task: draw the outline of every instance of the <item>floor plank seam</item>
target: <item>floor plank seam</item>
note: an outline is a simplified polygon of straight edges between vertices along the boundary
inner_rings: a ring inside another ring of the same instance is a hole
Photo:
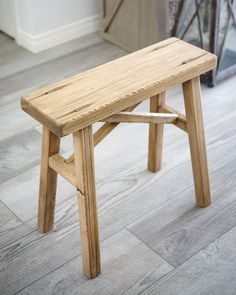
[[[26,237],[36,231],[35,229],[31,229],[30,227],[27,226],[29,225],[25,224],[29,229],[31,231],[29,232],[28,232],[24,235],[23,235],[18,239],[14,241],[4,245],[0,247],[0,254],[3,249],[4,251],[6,247],[7,248],[14,244],[16,244],[18,241],[19,240]]]
[[[205,245],[201,248],[195,253],[194,253],[181,263],[177,265],[173,265],[170,261],[162,256],[161,253],[160,253],[152,248],[148,245],[147,245],[145,241],[144,241],[139,237],[134,234],[129,228],[126,228],[127,230],[137,238],[148,247],[156,254],[158,255],[168,262],[173,268],[177,268],[179,267],[187,261],[189,260],[200,252],[206,249],[210,244],[214,243],[223,236],[229,232],[234,228],[236,227],[236,221],[234,225],[228,230],[227,230],[220,235],[220,236],[215,239],[210,241],[207,245]],[[214,205],[213,203],[212,205]],[[203,214],[202,212],[201,214]]]
[[[144,241],[139,237],[134,234],[130,229],[126,228],[127,232],[128,230],[130,234],[131,234],[141,242],[147,247],[155,254],[159,256],[171,266],[171,267],[175,268],[177,267],[171,264],[173,263],[171,263],[159,253],[152,248]]]
[[[18,294],[29,287],[34,284],[38,281],[39,281],[45,277],[46,277],[50,274],[59,269],[68,263],[69,263],[75,259],[81,256],[81,254],[80,254],[78,255],[77,255],[65,262],[61,265],[50,271],[34,281],[28,285],[23,288],[19,290],[15,293],[11,294],[13,295],[17,295]]]
[[[45,61],[41,63],[34,65],[33,65],[30,67],[26,68],[22,71],[15,72],[13,75],[13,73],[7,76],[4,76],[4,78],[0,78],[0,85],[2,80],[11,79],[12,76],[20,75],[20,74],[25,72],[31,70],[36,67],[45,65],[49,63],[52,63],[66,57],[70,55],[72,55],[84,50],[84,51],[89,48],[91,48],[91,46],[89,45],[79,50],[76,50],[66,54],[58,56],[55,58],[48,60]],[[99,45],[103,44],[103,41],[101,39],[100,41],[93,44],[93,46]],[[12,93],[7,93],[10,94]]]
[[[46,277],[58,269],[59,269],[65,265],[69,263],[75,259],[81,257],[82,260],[81,252],[79,255],[76,255],[72,258],[62,264],[58,266],[54,269],[45,274],[41,277],[32,282],[31,283],[20,290],[13,294],[11,295],[16,295],[23,291],[25,289],[34,284],[38,281],[39,281],[43,278]],[[114,235],[125,229],[126,228],[121,228],[119,229],[106,237],[106,238],[100,240],[100,244],[101,243],[110,238]],[[8,246],[12,244],[17,242],[17,240],[13,242],[9,244],[8,245]],[[36,233],[37,229],[36,229],[32,231],[35,231]],[[0,250],[3,249],[2,247]],[[25,236],[27,236],[26,234]]]
[[[223,236],[230,232],[231,231],[235,228],[236,228],[236,225],[235,225],[229,230],[228,230],[214,240],[210,242],[199,250],[199,251],[194,254],[186,259],[185,261],[181,263],[176,266],[173,266],[173,269],[169,271],[169,272],[165,274],[160,278],[154,282],[149,286],[143,290],[139,293],[136,295],[140,295],[150,288],[159,281],[164,279],[166,277],[170,275],[171,275],[172,271],[173,273],[175,272],[194,257],[194,256],[198,255],[201,251],[203,251],[208,248],[210,244],[213,244]],[[151,249],[156,253],[162,257],[164,259],[161,255],[151,248],[149,249]],[[166,258],[165,260],[171,265],[171,264]],[[144,243],[141,239],[140,240]]]
[[[236,208],[234,155],[236,132],[234,123],[236,117],[234,93],[235,78],[224,82],[214,89],[203,87],[205,128],[207,137],[207,149],[209,157],[210,175],[213,191],[213,203],[208,212],[192,210],[195,203],[193,180],[188,174],[191,161],[185,134],[177,128],[175,133],[165,129],[165,137],[169,137],[165,143],[163,167],[161,174],[151,175],[144,174],[146,163],[142,152],[143,161],[138,158],[132,159],[141,164],[131,167],[131,158],[126,165],[121,162],[116,170],[108,164],[99,171],[97,187],[100,193],[98,197],[98,212],[101,228],[100,233],[103,250],[109,254],[101,277],[91,283],[77,273],[82,264],[82,258],[80,247],[78,216],[74,217],[76,202],[76,195],[62,183],[62,193],[57,200],[55,230],[45,235],[37,233],[36,190],[35,183],[39,177],[39,163],[32,161],[40,157],[35,146],[39,144],[40,135],[27,133],[34,130],[40,133],[39,125],[35,127],[28,118],[24,119],[20,114],[19,96],[41,86],[56,82],[62,78],[72,76],[105,62],[125,54],[125,52],[93,35],[61,46],[33,56],[0,32],[0,56],[3,62],[0,66],[0,90],[3,95],[0,105],[2,112],[2,137],[0,141],[2,148],[2,192],[0,202],[3,207],[3,217],[0,221],[2,228],[0,255],[4,256],[2,262],[2,292],[9,294],[53,294],[62,293],[103,294],[167,294],[178,293],[189,294],[196,288],[197,292],[233,294],[235,287],[235,255],[236,223],[235,212]],[[179,103],[180,90],[168,94],[170,104],[181,110]],[[106,159],[98,148],[98,168],[105,159],[109,164],[110,154]],[[121,150],[111,156],[118,162],[118,152],[128,158],[127,149]],[[121,245],[119,235],[123,230],[130,239],[122,239]],[[24,159],[13,164],[13,153]],[[109,144],[102,146],[103,153],[115,146]],[[226,241],[224,236],[233,230],[233,234]],[[126,137],[119,137],[120,143],[125,142]],[[134,183],[139,176],[142,181]],[[66,153],[69,146],[66,138]],[[139,245],[136,253],[133,246]],[[126,193],[119,188],[123,185]],[[110,140],[114,143],[114,139],[119,132]],[[153,227],[147,232],[149,224]],[[138,144],[144,141],[140,137]],[[179,158],[180,153],[186,153]],[[118,232],[118,239],[114,237]],[[131,137],[131,132],[126,130]],[[9,119],[9,125],[5,123]]]
[[[13,135],[8,136],[3,138],[4,139],[0,139],[0,146],[3,142],[4,144],[4,141],[10,140],[11,138],[15,138],[14,137],[23,135],[23,134],[28,132],[31,131],[38,131],[36,132],[40,133],[35,127],[38,127],[37,126],[33,127],[33,128],[31,127],[23,129],[19,132],[18,132]]]
[[[1,199],[0,202],[1,203],[15,216],[17,220],[21,222],[23,224],[25,223],[10,209]]]
[[[160,210],[170,202],[171,202],[177,198],[178,196],[184,194],[182,193],[188,190],[193,187],[193,185],[189,185],[189,186],[180,192],[176,194],[175,194],[169,199],[163,202],[160,206],[156,207],[144,214],[135,219],[129,223],[124,227],[128,227],[133,225],[132,224],[137,222],[139,220],[148,215],[153,213],[156,210]],[[193,200],[193,205],[194,203],[194,198]]]

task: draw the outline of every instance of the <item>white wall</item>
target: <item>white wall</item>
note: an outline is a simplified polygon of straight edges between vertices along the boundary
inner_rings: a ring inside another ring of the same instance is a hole
[[[18,23],[20,28],[24,31],[33,35],[41,34],[78,21],[97,14],[98,10],[97,0],[16,0],[18,12]]]
[[[17,33],[16,15],[15,8],[15,0],[0,0],[0,30],[13,37],[14,38],[16,37]]]
[[[18,35],[17,40],[19,44],[34,52],[38,52],[43,50],[68,41],[74,39],[91,32],[98,30],[98,21],[97,17],[98,11],[98,0],[15,0],[16,5],[18,29]]]

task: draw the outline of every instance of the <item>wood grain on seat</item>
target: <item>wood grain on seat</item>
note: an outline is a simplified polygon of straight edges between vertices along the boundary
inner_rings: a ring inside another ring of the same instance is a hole
[[[215,67],[216,63],[216,57],[212,54],[176,38],[171,38],[141,50],[85,72],[22,97],[21,104],[24,111],[28,113],[59,136],[63,136],[72,133],[96,122],[159,93],[176,84],[182,83],[195,77]]]

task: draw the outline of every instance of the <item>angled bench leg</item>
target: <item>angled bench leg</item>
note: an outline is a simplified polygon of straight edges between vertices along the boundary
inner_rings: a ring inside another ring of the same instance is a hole
[[[200,207],[204,207],[208,206],[211,202],[211,196],[209,180],[207,159],[204,129],[202,112],[201,99],[201,92],[199,76],[193,79],[184,83],[183,86],[183,90],[185,105],[187,124],[192,164],[195,187],[196,198],[197,202]]]
[[[55,203],[57,182],[57,173],[49,167],[49,157],[59,152],[60,146],[60,138],[53,134],[50,130],[43,126],[42,150],[41,155],[41,163],[40,182],[39,195],[38,218],[38,228],[40,232],[45,233],[53,228],[54,218]]]
[[[148,170],[152,172],[160,171],[161,167],[162,156],[163,142],[163,136],[164,124],[156,124],[150,123],[149,126],[149,135],[148,156]],[[159,107],[165,103],[165,92],[164,92],[150,98],[150,112],[157,112],[159,111]]]
[[[96,189],[94,167],[94,158],[93,151],[94,145],[93,141],[92,126],[83,129],[73,134],[74,148],[75,170],[76,177],[78,181],[77,188],[79,208],[81,239],[84,274],[89,278],[93,278],[100,274],[100,255],[99,244],[98,221],[97,215],[96,194]]]

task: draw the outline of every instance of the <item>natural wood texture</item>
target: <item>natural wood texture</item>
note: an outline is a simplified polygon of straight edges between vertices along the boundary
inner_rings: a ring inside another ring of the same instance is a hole
[[[100,65],[115,59],[125,54],[125,52],[119,48],[115,48],[110,44],[104,45],[104,43],[99,40],[89,41],[91,46],[88,53],[87,49],[88,43],[83,39],[78,43],[85,43],[80,47],[84,48],[80,51],[76,51],[75,45],[71,42],[66,44],[68,48],[69,53],[64,56],[61,50],[53,54],[52,49],[50,51],[54,58],[49,61],[42,62],[42,57],[40,63],[40,56],[46,56],[47,54],[43,53],[39,55],[33,55],[28,59],[24,60],[24,55],[20,62],[14,63],[14,57],[13,52],[10,60],[1,60],[5,67],[1,63],[0,68],[0,78],[1,76],[1,71],[5,71],[6,63],[12,68],[16,65],[16,71],[12,77],[16,83],[11,85],[10,85],[6,75],[5,79],[1,79],[0,91],[0,95],[5,95],[14,91],[19,91],[18,97],[33,90],[39,89],[44,86],[60,81],[89,69]],[[36,75],[41,71],[45,74],[42,76]],[[25,72],[20,68],[22,65],[23,70],[26,67]],[[81,63],[81,59],[83,59],[84,63]],[[27,78],[30,76],[32,81]],[[38,65],[34,66],[38,61]]]
[[[136,113],[126,112],[120,112],[101,120],[103,122],[109,122],[118,123],[116,122],[125,123],[148,123],[157,124],[172,123],[176,120],[178,116],[175,114],[157,114],[152,112],[148,113],[143,113],[134,112]]]
[[[127,42],[118,41],[117,38],[110,34],[104,31],[100,31],[100,36],[107,41],[111,43],[117,45],[115,46],[119,46],[119,48],[121,48],[129,52],[131,52],[139,48],[138,45],[138,41],[137,41],[138,39],[136,38],[135,47],[133,48],[130,46],[125,43]],[[132,38],[129,38],[129,39],[131,42]],[[133,39],[134,41],[135,39],[135,38]]]
[[[1,193],[0,200],[1,198],[10,209],[15,213],[18,218],[24,222],[26,222],[37,216],[38,206],[38,197],[39,191],[38,184],[40,176],[40,166],[36,163],[33,168],[27,169],[15,177],[1,185],[0,186]],[[62,177],[58,177],[57,184],[56,207],[66,200],[70,199],[74,199],[75,193],[75,188],[67,181]],[[14,195],[13,191],[17,191],[17,194]],[[37,224],[34,225],[34,231],[37,226]]]
[[[97,214],[96,195],[96,185],[95,180],[93,150],[94,146],[93,142],[92,127],[89,126],[73,134],[74,145],[75,169],[76,177],[82,184],[77,190],[79,206],[80,226],[82,249],[83,264],[84,274],[89,278],[93,278],[100,274],[100,260],[99,239]]]
[[[100,36],[109,41],[125,49],[130,51],[139,49],[140,33],[138,29],[140,26],[140,19],[139,0],[103,0],[104,4],[104,9],[102,12],[103,17],[100,17]],[[107,19],[110,19],[109,28],[107,25]],[[132,12],[132,17],[129,16],[130,12]]]
[[[106,123],[95,132],[93,136],[94,142],[94,147],[105,137],[116,127],[120,124],[119,122],[117,123]],[[72,154],[66,161],[66,163],[70,163],[74,162],[74,154]],[[126,109],[124,110],[129,112],[135,109],[139,104],[136,104]]]
[[[100,8],[100,35],[105,39],[121,47],[130,51],[138,50],[139,49],[165,39],[168,34],[168,2],[160,0],[99,0]]]
[[[189,44],[176,38],[171,38],[109,63],[60,82],[27,95],[22,98],[22,108],[41,123],[46,126],[56,134],[60,136],[72,133],[80,129],[144,100],[148,97],[155,95],[176,84],[184,82],[200,74],[213,68],[216,64],[216,60],[215,56],[203,50]],[[137,73],[142,73],[142,75],[137,75]]]
[[[40,162],[41,142],[41,136],[35,129],[31,129],[26,132],[22,131],[23,128],[19,128],[22,132],[11,137],[4,139],[4,137],[1,139],[5,141],[0,147],[0,154],[3,155],[0,159],[0,183],[5,182],[12,178],[17,176],[22,173],[26,170],[36,165]],[[6,112],[3,112],[6,108],[0,103],[0,108],[1,112],[0,119],[0,129],[6,128],[7,129],[13,127],[9,125],[13,125],[15,130],[18,129],[18,125],[15,121],[11,124],[6,124],[9,115],[8,114],[10,108],[7,108]],[[16,115],[16,117],[20,115],[13,113],[12,116]],[[0,134],[2,135],[1,130],[0,130]],[[17,108],[17,104],[15,107]]]
[[[55,155],[49,157],[49,164],[50,168],[51,168],[60,175],[62,176],[74,186],[76,187],[78,186],[77,181],[75,175],[75,168],[73,163],[67,163],[66,159],[64,158],[59,154],[55,154]]]
[[[54,218],[55,203],[57,182],[57,174],[54,170],[49,167],[49,157],[59,152],[60,146],[60,138],[51,132],[47,127],[43,126],[42,150],[41,157],[40,185],[39,192],[38,218],[38,227],[39,231],[43,233],[47,232],[53,228]]]
[[[234,227],[200,251],[180,266],[176,268],[150,287],[143,292],[138,293],[142,295],[154,295],[159,294],[172,295],[174,289],[174,294],[188,295],[191,294],[207,294],[222,295],[220,294],[234,295],[236,288],[236,270],[235,266],[236,262],[236,253],[235,249],[236,237],[236,227]]]
[[[201,100],[201,93],[199,77],[183,83],[183,90],[185,106],[187,122],[192,164],[195,188],[197,202],[200,207],[204,207],[208,206],[211,202],[211,194],[209,180],[208,168],[204,130],[202,111]]]
[[[153,210],[134,224],[127,228],[153,250],[167,260],[172,265],[176,267],[182,265],[183,263],[220,236],[233,227],[236,223],[235,213],[236,207],[236,203],[234,199],[235,194],[234,179],[235,168],[233,168],[230,162],[226,163],[222,166],[215,162],[212,177],[212,185],[214,197],[214,205],[208,207],[207,210],[200,210],[195,205],[192,198],[194,191],[193,185],[182,193],[178,194],[177,198],[171,199],[162,206]],[[190,165],[186,165],[184,169],[186,173],[181,173],[181,178],[184,177],[186,182],[190,183],[189,178],[191,171]],[[223,157],[224,150],[222,146],[218,145],[218,148],[212,146],[211,153],[217,151],[212,158],[213,162],[220,149]],[[178,177],[179,171],[176,174],[176,181],[179,181]],[[158,226],[149,226],[153,224],[158,224]],[[224,176],[222,176],[222,168],[224,171]],[[222,137],[226,139],[227,135]]]
[[[5,237],[10,235],[10,231],[11,232],[17,229],[18,231],[19,232],[20,232],[19,228],[23,226],[23,222],[16,216],[14,215],[12,211],[11,212],[7,206],[5,206],[0,200],[0,217],[1,215],[0,222],[0,231],[1,235],[0,244],[0,248],[1,248],[5,245],[6,241],[6,239]],[[13,238],[17,238],[16,236]],[[20,236],[19,234],[18,237]]]
[[[164,127],[163,124],[155,124],[151,123],[149,126],[149,134],[148,155],[148,170],[152,172],[155,172],[161,169],[162,154],[163,144],[163,131]],[[160,106],[164,104],[165,102],[165,92],[162,93],[155,96],[151,97],[150,102],[150,112],[154,112],[158,113],[159,111]]]
[[[100,142],[101,142],[103,138],[107,136],[112,130],[120,124],[119,122],[113,123],[108,123],[110,122],[103,124],[103,126],[98,129],[94,134],[93,139],[94,137],[94,147]],[[69,163],[73,163],[74,161],[74,154],[73,154],[64,162]],[[126,109],[125,111],[131,111],[137,107],[138,105],[139,104],[135,104],[135,105]]]
[[[60,80],[64,73],[67,76],[119,55],[118,49],[102,41],[98,47],[90,46],[84,51],[74,46],[70,51],[71,43],[53,49],[33,56],[9,39],[12,45],[4,53],[2,44],[0,39],[1,55],[0,75],[6,77],[0,81],[0,91],[9,95],[0,97],[1,122],[0,157],[2,174],[8,173],[10,179],[0,185],[0,199],[16,216],[16,222],[9,220],[0,230],[1,257],[0,268],[0,287],[2,294],[71,294],[75,293],[88,294],[140,294],[143,290],[152,285],[146,294],[171,294],[175,291],[184,294],[225,293],[235,294],[235,254],[230,250],[235,249],[235,239],[230,232],[226,234],[230,239],[220,237],[236,226],[236,202],[235,198],[236,160],[236,134],[235,129],[236,111],[235,88],[236,76],[212,89],[204,88],[204,108],[211,178],[212,193],[214,197],[214,204],[203,210],[197,210],[192,197],[194,193],[191,177],[191,170],[187,148],[187,137],[169,126],[165,130],[165,167],[159,173],[151,174],[145,171],[146,153],[146,125],[121,125],[114,134],[106,138],[106,143],[96,149],[97,180],[103,273],[97,280],[89,281],[82,274],[76,200],[74,196],[74,187],[59,176],[56,212],[56,229],[49,234],[42,235],[36,231],[36,197],[37,193],[39,144],[38,138],[39,128],[34,129],[36,121],[22,113],[19,108],[19,93],[24,93],[43,84],[50,83],[52,77]],[[179,88],[172,88],[168,93],[168,99],[178,110],[182,107]],[[180,265],[171,272],[167,262],[163,261],[163,267],[159,266],[160,257],[158,253],[173,266]],[[123,234],[124,228],[130,230],[133,222],[137,222],[135,232]],[[147,111],[147,101],[140,106],[139,111]],[[71,151],[71,145],[62,146],[63,151],[67,153]],[[218,237],[217,243],[197,254]],[[69,141],[69,136],[62,139],[63,143]],[[12,167],[18,171],[10,175]],[[5,221],[1,210],[0,219]],[[9,153],[4,152],[9,144]],[[31,61],[38,61],[38,66]],[[164,275],[170,270],[169,276]],[[3,69],[7,69],[8,76]],[[59,59],[57,53],[62,55]]]
[[[162,152],[163,123],[172,123],[177,120],[178,114],[170,109],[163,114],[160,113],[160,106],[165,104],[165,89],[177,83],[184,82],[184,93],[186,84],[192,78],[191,83],[196,80],[195,76],[213,67],[216,61],[214,56],[206,52],[177,39],[172,38],[131,55],[71,78],[22,98],[22,107],[44,125],[50,137],[54,131],[58,136],[54,134],[52,138],[57,138],[73,132],[74,154],[67,161],[59,155],[59,144],[57,151],[50,152],[51,143],[49,137],[49,151],[44,152],[47,162],[47,168],[54,172],[50,185],[46,182],[48,190],[53,186],[53,198],[49,201],[54,204],[43,205],[43,209],[48,212],[50,225],[42,231],[46,231],[52,227],[54,213],[56,178],[58,172],[77,188],[81,229],[81,239],[84,274],[89,278],[95,278],[100,272],[100,259],[96,196],[96,190],[93,153],[94,145],[91,124],[100,120],[115,124],[122,122],[150,123],[149,140],[149,162],[148,167],[150,171],[156,171],[160,169]],[[200,159],[199,153],[200,144],[204,144],[202,140],[198,140],[198,136],[202,136],[203,129],[199,131],[197,112],[195,108],[195,100],[200,99],[200,95],[196,94],[197,86],[191,91],[185,95],[185,101],[193,99],[194,103],[188,110],[188,118],[195,117],[194,121],[187,122],[192,126],[191,134],[189,135],[193,165]],[[151,113],[129,113],[137,104],[146,99],[147,95],[151,95]],[[193,166],[197,200],[200,206],[208,205],[199,201],[203,184],[197,180],[204,172],[205,167],[198,169]],[[104,127],[100,140],[116,126]],[[179,52],[173,60],[174,51]],[[157,75],[154,64],[159,70]],[[143,75],[134,75],[139,71]],[[201,158],[203,165],[206,159]],[[191,112],[196,112],[194,117]],[[197,143],[199,147],[193,147]],[[45,170],[43,163],[41,168]]]
[[[94,146],[95,146],[101,142],[102,140],[103,139],[120,124],[118,123],[106,123],[102,125],[103,126],[99,128],[94,134]]]
[[[146,228],[141,230],[152,233],[153,228],[158,229],[158,235],[152,235],[153,240],[162,241],[162,237],[168,236],[169,227],[173,227],[170,239],[170,247],[166,248],[163,241],[163,245],[168,253],[174,257],[178,255],[180,248],[183,256],[186,251],[192,251],[193,244],[196,252],[205,247],[208,243],[232,228],[236,224],[235,213],[235,188],[234,181],[236,169],[232,164],[235,160],[234,150],[236,146],[236,135],[232,126],[229,132],[225,133],[220,126],[228,126],[228,121],[222,116],[223,121],[210,125],[211,151],[213,165],[211,170],[216,172],[212,186],[218,191],[215,205],[206,210],[197,210],[192,199],[193,189],[189,178],[190,172],[187,168],[189,164],[185,155],[186,147],[181,141],[178,145],[175,135],[171,147],[167,152],[168,164],[167,170],[156,174],[149,175],[143,171],[143,167],[137,169],[135,163],[127,167],[130,156],[124,158],[111,156],[116,162],[116,167],[122,161],[120,168],[110,181],[103,176],[99,185],[101,213],[100,223],[102,227],[101,234],[102,240],[111,236],[120,229],[139,219],[141,221],[155,208],[157,212],[158,220],[153,219],[152,223],[148,223]],[[15,293],[19,290],[56,269],[60,269],[66,272],[64,262],[73,260],[76,266],[72,271],[78,273],[80,269],[78,265],[79,246],[78,227],[76,220],[75,202],[72,197],[66,204],[59,205],[57,213],[59,225],[56,230],[46,236],[40,236],[35,230],[19,239],[13,240],[13,244],[6,247],[9,254],[4,259],[4,273],[9,279],[4,281],[3,288],[10,287],[11,293]],[[122,268],[122,272],[126,273],[128,278],[130,273],[129,268],[130,264],[135,265],[135,273],[140,271],[139,267],[143,260],[131,258],[134,250],[122,253],[126,255],[126,268]],[[108,272],[113,274],[114,289],[116,286],[117,266],[114,267],[114,259],[108,267]],[[141,145],[140,132],[138,126],[133,126],[137,128],[137,132],[127,134],[128,139],[132,135]],[[103,169],[99,169],[101,176],[107,168],[112,175],[114,166],[106,162]],[[116,195],[112,194],[117,187],[116,181],[122,178],[122,182]],[[153,272],[149,273],[144,282],[153,282]],[[84,280],[83,291],[91,287],[91,282]],[[65,273],[65,278],[72,288],[76,287],[74,281],[69,280]],[[214,209],[211,215],[211,222],[205,217],[210,209]],[[176,153],[183,156],[177,164],[174,160]],[[145,152],[143,148],[140,161],[145,164]],[[232,143],[228,147],[226,156],[224,145],[225,141]],[[121,126],[121,133],[125,132],[126,126]],[[98,281],[107,276],[105,271]],[[187,210],[180,211],[184,203]],[[135,181],[131,180],[130,175],[135,175]],[[129,207],[133,204],[134,210],[130,212]],[[212,114],[211,109],[209,104],[208,115]],[[169,225],[163,223],[168,217]],[[45,287],[43,277],[40,285]],[[191,218],[191,227],[186,227]],[[173,211],[169,220],[169,209]],[[62,290],[68,290],[68,283]],[[128,285],[133,287],[133,279]],[[108,185],[103,186],[105,181],[109,181]],[[55,253],[56,248],[62,255]],[[180,229],[176,237],[176,228]],[[140,190],[140,187],[145,187],[145,191]],[[197,211],[193,216],[192,209]],[[154,220],[157,225],[152,227]],[[166,186],[166,181],[172,185]],[[183,226],[181,220],[186,220]],[[104,295],[107,289],[104,285]],[[117,204],[117,195],[120,199]],[[114,242],[113,248],[118,245]],[[116,145],[113,140],[114,150]],[[201,230],[196,232],[196,227]],[[129,196],[126,195],[129,188]],[[186,241],[186,235],[190,236]],[[106,250],[105,245],[101,249]],[[20,200],[15,197],[16,202]],[[67,249],[74,249],[72,252]],[[181,198],[185,198],[182,203]],[[52,262],[47,265],[47,261]],[[9,275],[14,273],[14,277]],[[223,169],[225,173],[221,174]],[[123,190],[124,186],[127,190]],[[107,265],[103,266],[107,269]]]
[[[66,159],[65,158],[65,163],[68,164],[75,162],[74,161],[74,153],[71,155]]]
[[[172,123],[176,125],[176,126],[186,132],[187,132],[187,127],[186,116],[181,113],[177,111],[171,107],[165,104],[164,104],[159,107],[159,111],[161,112],[173,114],[176,114],[178,117],[175,122]]]
[[[95,132],[94,137],[94,146],[95,146],[107,135],[116,127],[119,125],[119,121],[118,123],[106,123],[100,128]],[[139,103],[134,105],[130,107],[129,107],[123,111],[128,111],[130,112],[134,110],[139,104]]]
[[[19,107],[19,97],[33,89],[38,89],[44,85],[48,85],[64,79],[68,77],[115,59],[127,53],[123,50],[103,41],[95,33],[86,35],[80,39],[65,43],[56,50],[53,48],[39,54],[34,55],[26,50],[13,44],[3,53],[4,43],[0,47],[2,53],[0,67],[0,94],[1,98],[0,103],[1,114],[0,119],[0,132],[2,140],[10,137],[14,135],[18,135],[16,141],[18,147],[20,135],[15,134],[16,125],[22,135],[27,134],[27,130],[31,129],[32,133],[38,134],[32,129],[39,123],[30,116],[24,116]],[[20,152],[21,160],[24,155],[33,162],[31,166],[28,165],[28,161],[22,161],[28,168],[35,166],[36,155],[40,156],[38,150],[41,145],[32,140],[27,142],[29,144],[34,143],[36,148],[32,149],[28,149],[27,156],[24,151]],[[11,113],[12,121],[7,127],[5,123],[8,117],[9,112]],[[29,156],[30,151],[35,151],[35,155]],[[13,42],[6,35],[7,42]],[[13,82],[15,83],[9,83],[9,76]],[[9,162],[10,155],[5,157]],[[41,138],[39,134],[38,135],[41,144]],[[36,139],[36,134],[33,138]],[[6,112],[3,111],[7,108]],[[43,75],[38,73],[44,73]],[[8,151],[12,150],[8,148]],[[2,181],[2,175],[0,178]]]
[[[106,32],[108,30],[111,23],[114,18],[115,17],[118,10],[120,6],[124,0],[117,0],[114,4],[112,8],[112,10],[109,15],[108,13],[103,21],[104,31]]]
[[[98,278],[95,282],[87,280],[80,274],[81,267],[81,256],[77,257],[39,281],[37,281],[23,291],[22,295],[31,294],[37,295],[46,294],[58,294],[58,285],[62,294],[69,294],[90,295],[127,294],[131,295],[137,294],[153,284],[153,280],[149,278],[150,274],[155,274],[155,279],[159,279],[173,269],[169,264],[128,231],[125,229],[116,233],[107,239],[101,242],[103,253],[103,275]],[[115,272],[110,270],[115,267]],[[137,266],[138,271],[134,270]]]

